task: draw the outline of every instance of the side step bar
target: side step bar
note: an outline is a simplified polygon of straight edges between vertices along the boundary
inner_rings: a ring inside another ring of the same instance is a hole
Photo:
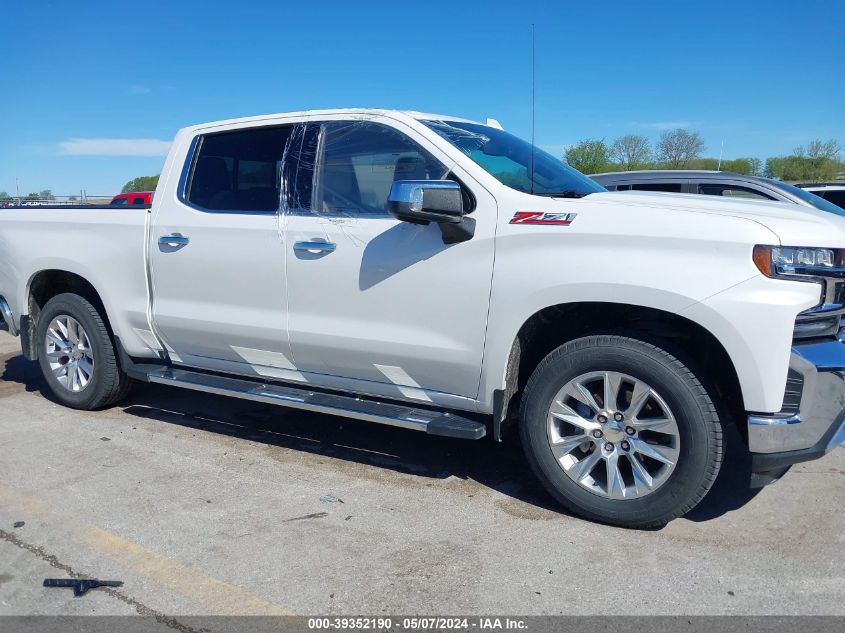
[[[482,439],[486,433],[485,424],[451,413],[414,408],[405,405],[366,400],[350,396],[312,391],[296,387],[262,383],[231,377],[215,375],[169,367],[151,366],[147,369],[142,365],[135,365],[133,374],[144,371],[143,379],[153,383],[169,385],[193,390],[304,410],[346,417],[425,432],[429,434],[464,439]]]

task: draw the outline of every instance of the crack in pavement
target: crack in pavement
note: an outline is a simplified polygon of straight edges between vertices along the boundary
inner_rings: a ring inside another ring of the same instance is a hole
[[[154,618],[157,622],[182,633],[199,633],[197,630],[144,604],[121,591],[113,588],[101,587],[103,592],[134,608],[139,615]],[[72,578],[79,579],[88,579],[92,577],[77,572],[70,566],[58,560],[56,556],[48,553],[42,547],[25,542],[13,534],[0,529],[0,537],[5,541],[38,557],[53,567],[64,572]]]

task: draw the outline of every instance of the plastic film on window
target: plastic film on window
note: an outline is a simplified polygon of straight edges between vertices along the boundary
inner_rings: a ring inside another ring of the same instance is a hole
[[[393,182],[400,180],[439,180],[447,177],[451,169],[417,142],[393,127],[367,119],[351,121],[333,121],[315,122],[297,126],[286,143],[281,169],[280,232],[282,236],[290,215],[308,215],[339,226],[362,219],[389,216],[388,198]]]

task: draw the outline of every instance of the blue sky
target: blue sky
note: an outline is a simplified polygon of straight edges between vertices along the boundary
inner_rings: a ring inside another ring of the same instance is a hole
[[[557,155],[580,139],[639,133],[656,139],[664,128],[684,126],[702,133],[709,155],[718,155],[723,140],[725,157],[780,155],[817,137],[836,139],[845,147],[845,3],[841,0],[694,2],[642,1],[400,2],[197,2],[58,1],[7,3],[3,10],[0,67],[4,88],[0,102],[0,190],[14,193],[18,176],[22,194],[49,188],[56,194],[111,194],[133,177],[159,173],[168,142],[180,127],[205,121],[264,113],[327,107],[389,107],[445,113],[477,119],[496,117],[509,131],[530,137],[530,24],[536,22],[536,143]]]

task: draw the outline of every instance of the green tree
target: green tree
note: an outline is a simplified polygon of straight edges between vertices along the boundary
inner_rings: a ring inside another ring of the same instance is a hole
[[[610,156],[619,166],[622,170],[629,170],[644,166],[651,160],[652,152],[649,140],[643,136],[632,134],[628,134],[614,140],[610,148]]]
[[[802,181],[817,182],[837,179],[845,165],[840,159],[840,147],[837,141],[833,140],[823,141],[817,139],[810,142],[806,148],[802,146],[796,147],[790,155],[786,156],[771,157],[766,161],[765,172],[766,176],[793,182]]]
[[[160,175],[156,175],[154,176],[144,176],[135,178],[126,183],[121,190],[121,193],[126,193],[144,191],[154,191],[158,183]]]
[[[11,198],[10,194],[5,191],[0,191],[0,200],[3,200]]]
[[[46,189],[39,192],[38,197],[43,200],[52,201],[56,200],[50,189]]]
[[[563,160],[572,167],[585,174],[592,174],[607,171],[611,164],[610,157],[610,151],[604,139],[588,139],[581,141],[575,145],[568,148],[565,152]]]
[[[667,168],[676,169],[687,167],[690,161],[700,158],[705,148],[705,143],[699,133],[686,130],[682,128],[668,130],[662,133],[656,147],[658,160],[666,164]]]
[[[30,192],[25,198],[31,200],[35,200],[39,199],[39,193],[35,192]]]
[[[815,139],[808,144],[807,151],[808,158],[813,159],[819,158],[834,161],[838,161],[840,156],[841,149],[838,142],[834,138],[824,142],[819,139]]]

